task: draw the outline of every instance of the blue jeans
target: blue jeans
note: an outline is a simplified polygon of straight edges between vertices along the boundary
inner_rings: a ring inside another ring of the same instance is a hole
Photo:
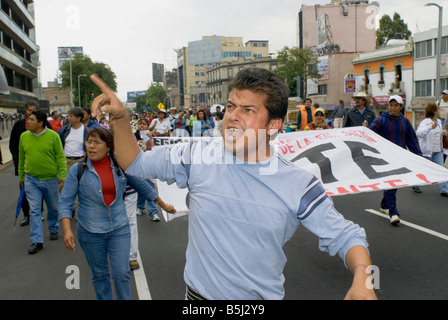
[[[130,229],[128,223],[126,225],[108,233],[92,233],[78,226],[77,231],[78,240],[87,260],[92,272],[92,280],[98,300],[113,300],[112,288],[109,270],[109,256],[112,276],[114,281],[117,299],[122,300],[131,300],[131,282],[129,262],[130,248]]]
[[[383,198],[381,202],[381,208],[384,209],[388,209],[389,211],[389,215],[391,218],[394,214],[395,215],[399,216],[399,213],[396,207],[396,197],[397,189],[393,189],[389,190],[385,190]]]
[[[58,211],[59,191],[58,187],[59,183],[58,178],[47,180],[40,180],[27,174],[25,177],[25,189],[26,195],[30,208],[30,235],[32,243],[43,243],[42,216],[42,198],[45,202],[47,207],[47,222],[50,233],[57,233],[59,229]]]
[[[154,201],[150,201],[145,199],[144,197],[139,194],[138,197],[137,204],[137,208],[143,210],[145,209],[145,203],[147,204],[148,212],[150,216],[151,216],[158,213],[157,207]],[[155,189],[154,185],[150,180],[146,180],[151,186],[154,190]]]
[[[433,162],[442,166],[444,166],[444,156],[442,151],[440,152],[434,152],[431,157],[424,157],[427,159]],[[441,182],[440,184],[439,182],[439,187],[440,193],[448,193],[448,183],[446,182]]]

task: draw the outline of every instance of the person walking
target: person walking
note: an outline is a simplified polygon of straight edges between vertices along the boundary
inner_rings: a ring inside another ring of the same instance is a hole
[[[333,128],[342,128],[344,123],[344,120],[346,112],[344,105],[344,101],[342,100],[340,100],[338,105],[336,106],[331,115],[330,118],[331,119],[333,124]]]
[[[102,97],[92,109],[94,115],[99,105],[115,119],[115,143],[118,161],[127,174],[176,183],[179,188],[189,188],[189,235],[184,276],[186,282],[188,299],[282,299],[284,295],[284,280],[283,271],[286,261],[283,247],[301,224],[320,237],[319,248],[333,255],[338,254],[354,275],[352,285],[345,299],[377,299],[372,286],[365,286],[370,275],[365,271],[371,263],[364,229],[345,219],[337,212],[319,180],[309,173],[281,159],[279,154],[270,147],[270,140],[281,128],[287,113],[289,89],[281,78],[268,70],[257,68],[247,68],[239,72],[230,84],[228,100],[222,126],[223,139],[212,143],[198,139],[184,145],[155,149],[150,152],[143,152],[135,141],[129,122],[129,114],[113,91],[96,76],[90,77],[103,93]]]
[[[369,127],[372,130],[386,139],[403,148],[408,149],[415,154],[421,156],[422,154],[416,134],[409,120],[402,115],[401,111],[403,107],[403,101],[401,97],[397,95],[389,97],[389,111],[384,113],[373,121]],[[386,214],[389,214],[391,224],[398,225],[400,221],[400,214],[397,208],[397,201],[396,197],[397,189],[384,190],[384,195],[381,204],[380,211]]]
[[[442,129],[442,123],[440,119],[440,108],[434,103],[428,103],[425,108],[425,118],[419,125],[416,132],[423,156],[427,159],[437,164],[443,166],[444,164],[443,147],[442,138],[447,136],[447,130]],[[448,182],[443,182],[439,184],[440,195],[444,197],[448,197]]]
[[[114,281],[117,300],[131,300],[130,258],[131,234],[124,199],[127,183],[127,179],[115,160],[114,151],[113,135],[110,131],[101,127],[90,128],[86,141],[87,151],[83,166],[83,173],[78,182],[78,165],[72,167],[69,171],[59,202],[59,217],[64,233],[64,243],[69,250],[75,250],[74,236],[71,229],[71,223],[73,206],[76,196],[78,196],[78,205],[76,210],[77,222],[77,234],[79,243],[84,253],[92,273],[92,280],[98,300],[113,300],[113,295],[110,272]]]
[[[61,142],[57,133],[50,129],[44,126],[47,116],[43,111],[34,110],[28,118],[27,123],[28,130],[21,135],[19,143],[19,164],[18,168],[20,181],[21,186],[25,186],[25,191],[30,207],[30,222],[31,226],[30,231],[31,245],[27,252],[32,255],[43,248],[44,241],[42,227],[42,200],[45,201],[47,208],[47,222],[50,235],[50,240],[56,240],[58,237],[59,223],[58,218],[58,204],[59,192],[58,187],[63,186],[67,171],[64,153]]]
[[[348,127],[363,126],[368,127],[372,123],[375,118],[375,113],[368,107],[369,103],[368,96],[363,92],[358,92],[352,97],[355,101],[355,106],[347,112],[344,121],[343,127]]]
[[[330,126],[326,124],[325,115],[325,110],[322,108],[316,108],[314,114],[314,121],[306,125],[305,129],[303,130],[319,130],[330,129]]]
[[[297,127],[301,129],[298,130],[305,130],[306,125],[314,121],[314,115],[315,109],[312,105],[312,101],[310,98],[306,98],[304,102],[304,105],[299,106],[299,110],[297,118]]]
[[[25,118],[16,121],[13,126],[10,136],[9,145],[9,149],[12,156],[14,166],[15,170],[15,175],[18,176],[19,152],[19,146],[20,138],[21,134],[27,131],[28,129],[27,121],[32,112],[33,111],[38,109],[37,104],[33,101],[29,101],[25,106]],[[29,203],[25,194],[22,205],[22,209],[24,217],[19,226],[25,226],[29,225],[30,221],[29,212],[30,210]],[[44,127],[50,128],[50,125],[46,119],[45,122]],[[43,203],[42,205],[42,212],[43,210]]]

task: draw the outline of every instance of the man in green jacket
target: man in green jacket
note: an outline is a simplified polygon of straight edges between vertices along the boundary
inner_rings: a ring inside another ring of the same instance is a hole
[[[27,123],[28,131],[24,132],[20,137],[19,148],[19,163],[18,170],[21,186],[24,185],[26,194],[30,207],[30,218],[31,246],[28,250],[28,254],[34,254],[43,248],[43,237],[41,213],[42,203],[43,198],[48,209],[47,216],[48,228],[50,232],[50,240],[56,240],[58,236],[59,224],[58,215],[59,185],[63,185],[67,172],[67,167],[64,152],[61,141],[58,134],[44,126],[46,115],[43,111],[34,110],[28,118]]]

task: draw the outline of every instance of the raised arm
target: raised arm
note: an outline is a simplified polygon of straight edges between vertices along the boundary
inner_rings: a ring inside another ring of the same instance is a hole
[[[141,150],[131,129],[129,114],[112,89],[107,86],[100,78],[93,74],[90,78],[99,88],[102,92],[102,94],[96,98],[92,104],[91,111],[93,116],[97,116],[101,113],[109,113],[109,117],[114,120],[114,142],[117,159],[121,168],[125,170],[131,165]]]

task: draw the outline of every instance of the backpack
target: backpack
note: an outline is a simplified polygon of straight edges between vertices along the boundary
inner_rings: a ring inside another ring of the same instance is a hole
[[[84,172],[86,166],[85,165],[84,159],[83,159],[77,163],[77,176],[78,184],[79,186],[79,182]]]

